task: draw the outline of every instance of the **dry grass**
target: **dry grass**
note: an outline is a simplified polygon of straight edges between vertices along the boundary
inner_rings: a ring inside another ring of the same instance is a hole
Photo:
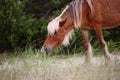
[[[36,54],[36,55],[24,57],[12,57],[12,59],[10,58],[3,58],[5,59],[1,61],[0,68],[0,80],[120,80],[120,55],[116,55],[114,62],[110,64],[105,64],[105,62],[104,57],[100,56],[93,57],[92,62],[91,64],[84,64],[84,60],[83,56],[79,55],[60,56],[56,55],[48,57],[49,56],[42,55],[41,57],[41,54]]]

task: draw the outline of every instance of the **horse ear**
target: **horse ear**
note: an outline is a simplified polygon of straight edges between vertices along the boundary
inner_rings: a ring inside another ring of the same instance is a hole
[[[53,19],[53,17],[49,17],[49,21],[52,21]]]
[[[59,23],[60,27],[61,27],[66,23],[67,19],[66,17],[66,19],[62,21]]]

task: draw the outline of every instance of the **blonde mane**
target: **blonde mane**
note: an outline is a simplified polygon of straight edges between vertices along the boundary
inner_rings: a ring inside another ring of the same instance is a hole
[[[74,0],[74,1],[70,3],[69,8],[69,9],[74,21],[74,24],[75,28],[79,28],[81,26],[82,18],[82,7],[84,0]],[[62,45],[66,46],[69,45],[70,39],[72,39],[72,36],[74,32],[73,28],[72,30],[68,32],[65,36],[64,41],[63,39]],[[93,11],[92,0],[86,0],[86,1],[88,4],[91,10],[91,13],[93,13]],[[65,11],[64,10],[64,12],[65,12]],[[62,14],[63,14],[63,13],[62,12]],[[62,15],[61,14],[61,16],[62,16]]]
[[[82,6],[85,0],[73,0],[75,1],[71,2],[69,8],[70,6],[70,11],[74,20],[74,26],[77,28],[81,26],[82,18],[82,7],[84,6]],[[93,11],[92,0],[86,0],[87,3],[90,8],[92,13],[93,13]]]

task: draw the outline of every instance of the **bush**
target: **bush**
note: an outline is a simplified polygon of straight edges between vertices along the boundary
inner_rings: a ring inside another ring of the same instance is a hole
[[[45,36],[41,36],[46,33],[46,31],[45,26],[47,22],[46,20],[42,19],[38,20],[34,18],[32,14],[25,14],[24,9],[25,5],[27,1],[25,0],[3,0],[1,1],[0,14],[0,48],[3,49],[13,49],[17,47],[26,46],[24,45],[29,44],[33,42],[39,38],[41,42]],[[41,34],[42,32],[42,35]]]

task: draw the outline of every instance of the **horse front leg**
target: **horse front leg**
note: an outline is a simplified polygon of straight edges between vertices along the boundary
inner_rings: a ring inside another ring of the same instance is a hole
[[[88,39],[89,38],[88,34],[88,30],[81,30],[82,32],[83,41],[84,47],[85,59],[86,62],[89,63],[91,62],[92,54],[92,48],[90,43]]]
[[[96,33],[100,44],[102,48],[104,51],[105,56],[109,62],[110,60],[111,62],[111,56],[108,50],[107,44],[106,43],[103,37],[103,33],[102,30],[101,25],[96,25],[95,28]]]

